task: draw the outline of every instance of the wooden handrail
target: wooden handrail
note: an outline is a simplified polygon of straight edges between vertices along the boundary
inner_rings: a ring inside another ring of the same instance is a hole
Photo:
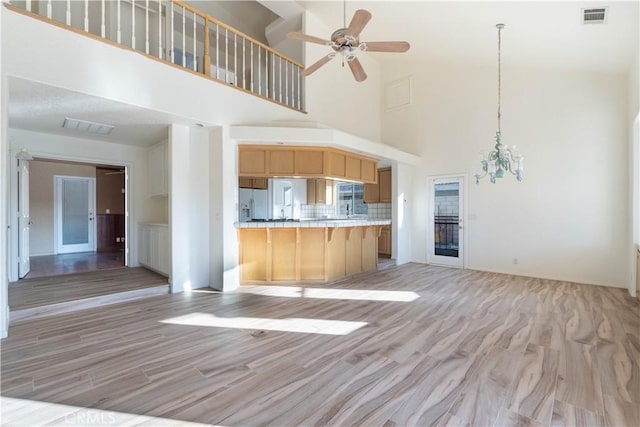
[[[170,0],[176,5],[190,11],[190,12],[195,13],[201,17],[240,36],[270,52],[295,65],[303,69],[304,69],[304,65],[294,59],[280,53],[269,46],[259,41],[237,29],[188,4],[180,0]]]

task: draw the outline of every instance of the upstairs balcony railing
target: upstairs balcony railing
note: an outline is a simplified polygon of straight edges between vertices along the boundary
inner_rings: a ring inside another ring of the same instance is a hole
[[[12,0],[8,3],[14,9],[76,31],[97,37],[140,52],[284,106],[304,112],[304,103],[302,85],[302,64],[281,54],[268,46],[184,2],[176,0]]]

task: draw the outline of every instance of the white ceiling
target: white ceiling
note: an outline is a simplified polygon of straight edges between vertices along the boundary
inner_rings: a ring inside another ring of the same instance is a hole
[[[356,9],[362,8],[370,11],[373,17],[361,34],[361,41],[405,40],[411,43],[411,50],[404,54],[369,53],[380,61],[449,62],[476,64],[492,64],[496,62],[497,36],[496,23],[503,23],[507,25],[503,33],[503,61],[505,65],[614,72],[627,72],[638,47],[639,29],[639,2],[608,0],[597,2],[571,1],[509,1],[495,2],[473,1],[370,1],[346,0],[347,25]],[[334,30],[343,26],[343,1],[310,1],[298,0],[300,4]],[[581,21],[582,8],[609,6],[608,23],[584,25]],[[331,34],[313,34],[328,39]]]
[[[9,77],[9,98],[8,109],[9,127],[58,135],[140,146],[149,146],[167,138],[168,125],[172,123],[193,125],[193,123],[183,118],[109,100],[17,78]],[[65,117],[107,124],[116,126],[110,135],[89,134],[62,128]]]

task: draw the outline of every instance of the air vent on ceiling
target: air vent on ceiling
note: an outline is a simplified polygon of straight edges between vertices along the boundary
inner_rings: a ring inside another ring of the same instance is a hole
[[[77,119],[69,118],[65,118],[64,122],[62,127],[68,129],[76,130],[80,132],[92,133],[93,134],[107,135],[111,133],[115,126],[95,122],[91,122]]]
[[[599,8],[586,8],[582,9],[583,14],[583,18],[582,20],[583,24],[601,24],[606,23],[608,7],[603,7]]]

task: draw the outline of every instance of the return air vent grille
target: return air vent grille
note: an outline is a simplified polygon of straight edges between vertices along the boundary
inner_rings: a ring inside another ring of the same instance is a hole
[[[583,15],[583,24],[601,24],[606,23],[607,17],[607,7],[603,7],[601,8],[588,8],[582,9]]]
[[[65,118],[64,122],[62,127],[66,129],[77,130],[75,131],[104,135],[108,135],[114,130],[114,126],[106,124],[86,121],[78,119],[69,118]]]

